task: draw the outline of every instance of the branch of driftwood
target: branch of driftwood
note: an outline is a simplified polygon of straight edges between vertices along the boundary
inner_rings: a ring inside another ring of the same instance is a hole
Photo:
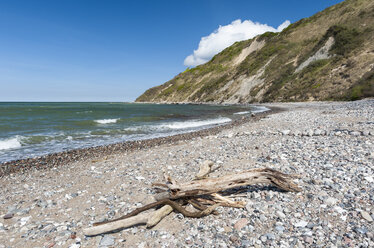
[[[206,178],[211,172],[219,168],[212,169],[214,164],[210,161],[205,161],[200,167],[199,171],[194,180],[180,184],[167,175],[166,179],[167,183],[154,183],[153,186],[164,189],[162,193],[156,195],[155,200],[157,201],[136,209],[128,214],[116,219],[107,221],[94,223],[92,227],[85,228],[83,231],[86,236],[93,236],[126,228],[137,225],[144,224],[149,228],[155,226],[163,218],[173,211],[173,210],[182,214],[186,217],[199,218],[211,214],[218,214],[216,208],[220,206],[240,208],[244,208],[247,203],[233,200],[223,194],[231,190],[246,186],[258,184],[269,184],[285,191],[298,192],[302,190],[291,180],[299,176],[285,174],[276,170],[267,168],[253,169],[243,172],[223,176],[215,178]],[[186,204],[190,204],[196,211],[186,210]],[[150,212],[143,212],[157,207],[161,208]]]

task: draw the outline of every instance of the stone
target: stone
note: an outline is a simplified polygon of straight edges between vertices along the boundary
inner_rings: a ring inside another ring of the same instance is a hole
[[[350,132],[351,135],[356,136],[360,136],[361,134],[361,132],[357,131],[354,131]]]
[[[305,242],[309,244],[312,244],[313,242],[313,238],[309,236],[305,236],[304,239]]]
[[[14,217],[14,214],[12,213],[8,213],[4,215],[3,218],[4,219],[10,219]]]
[[[13,214],[17,212],[17,206],[15,205],[10,205],[12,206],[8,206],[8,211],[6,212],[10,213],[14,213]]]
[[[286,216],[283,212],[279,211],[276,211],[276,214],[278,217],[284,219],[282,218],[286,218]]]
[[[260,239],[262,242],[263,243],[267,241],[267,237],[264,235],[260,237]]]
[[[294,223],[295,228],[296,227],[298,227],[303,228],[307,226],[308,222],[304,221],[298,221],[300,222]]]
[[[240,219],[235,223],[234,228],[237,230],[241,230],[242,228],[248,224],[248,220],[246,218],[242,218]]]
[[[70,248],[79,248],[82,246],[79,244],[73,244],[68,247]]]
[[[369,213],[365,211],[362,211],[360,212],[362,217],[363,218],[369,222],[372,222],[373,220]]]
[[[100,246],[110,246],[114,245],[115,241],[115,240],[112,236],[108,235],[104,235],[106,236],[103,236],[100,242]]]
[[[301,133],[299,132],[301,131],[295,130],[293,133],[294,136],[300,136]]]
[[[321,129],[318,129],[314,130],[314,135],[317,136],[323,135],[322,134],[322,130]]]
[[[268,233],[264,235],[266,236],[268,240],[274,240],[276,238],[274,234],[272,233]]]
[[[370,132],[366,130],[365,129],[362,133],[363,136],[369,136],[370,134]]]
[[[234,235],[230,236],[230,238],[229,238],[231,242],[235,243],[238,242],[239,238],[237,237],[239,236]]]
[[[307,132],[307,136],[311,137],[312,136],[314,135],[314,131],[312,130],[308,130]]]
[[[248,240],[244,239],[245,240],[241,240],[241,246],[244,247],[251,247],[252,244],[253,243]],[[222,245],[218,246],[221,247],[222,247]]]
[[[361,234],[365,234],[369,231],[365,228],[361,228],[357,227],[353,229],[355,230],[354,231],[357,233]]]
[[[284,232],[285,228],[283,226],[279,225],[278,224],[275,228],[277,232],[281,233]]]
[[[261,220],[259,221],[265,222],[267,219],[268,218],[264,215],[262,213],[259,218]]]
[[[289,130],[285,130],[281,131],[282,135],[289,135],[291,131]]]
[[[334,197],[330,197],[328,198],[324,201],[326,205],[330,205],[331,206],[336,204],[337,203],[337,199],[333,198]]]
[[[20,225],[22,226],[26,224],[29,220],[31,217],[32,216],[27,216],[29,217],[24,217],[20,219],[21,224]]]
[[[374,177],[372,176],[367,176],[363,178],[370,183],[373,183],[374,181]]]

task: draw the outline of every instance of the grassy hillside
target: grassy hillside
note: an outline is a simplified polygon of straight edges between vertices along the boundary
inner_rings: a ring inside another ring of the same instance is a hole
[[[354,100],[374,95],[374,0],[347,0],[341,3],[328,8],[308,18],[302,19],[292,24],[280,33],[266,33],[252,39],[235,43],[215,56],[207,63],[185,71],[166,83],[148,90],[135,101],[142,102],[201,102],[232,103],[286,101],[335,100]]]

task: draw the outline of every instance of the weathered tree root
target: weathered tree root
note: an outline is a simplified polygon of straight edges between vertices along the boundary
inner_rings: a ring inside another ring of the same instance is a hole
[[[285,191],[296,192],[300,192],[301,190],[298,186],[290,180],[293,176],[268,168],[263,168],[259,169],[254,169],[244,172],[224,176],[216,178],[210,178],[187,182],[178,184],[179,183],[167,184],[165,185],[170,191],[169,199],[177,199],[187,197],[202,195],[206,195],[223,191],[230,189],[246,186],[257,184],[271,184]]]
[[[127,227],[134,225],[147,223],[147,227],[153,226],[173,210],[178,212],[186,217],[195,218],[199,218],[207,215],[219,213],[215,209],[220,206],[224,206],[242,208],[245,206],[245,202],[234,201],[219,194],[221,192],[227,192],[227,190],[256,184],[268,184],[273,185],[285,191],[298,192],[302,190],[296,184],[291,181],[295,176],[285,174],[270,168],[254,169],[244,172],[224,176],[216,178],[205,178],[211,172],[212,163],[204,163],[200,169],[198,178],[204,178],[202,179],[179,184],[169,176],[166,176],[167,184],[159,183],[153,184],[160,187],[166,188],[168,192],[164,192],[159,200],[136,209],[128,214],[116,219],[107,221],[94,223],[92,227],[84,230],[85,235],[95,235]],[[192,212],[187,210],[182,206],[189,202],[198,211]],[[152,213],[142,213],[145,211],[159,206],[164,206]]]
[[[174,209],[168,205],[166,205],[161,208],[153,212],[149,213],[141,213],[137,215],[121,220],[104,224],[83,229],[83,233],[87,236],[93,236],[118,230],[136,225],[142,224],[146,224],[148,228],[156,225],[159,221],[170,213]]]
[[[119,218],[107,221],[99,222],[94,223],[93,226],[96,226],[121,220],[137,215],[142,212],[158,206],[167,205],[171,206],[175,211],[179,212],[186,217],[197,218],[199,218],[210,214],[220,205],[219,203],[200,211],[196,212],[191,212],[187,210],[181,205],[176,202],[169,199],[164,199],[159,201],[148,204],[142,207],[136,209],[130,213]]]

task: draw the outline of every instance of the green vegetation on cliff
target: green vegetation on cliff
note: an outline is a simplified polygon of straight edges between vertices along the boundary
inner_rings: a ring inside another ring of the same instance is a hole
[[[330,100],[354,100],[374,96],[374,22],[374,2],[370,0],[348,0],[330,7],[310,17],[292,24],[280,33],[274,33],[268,32],[249,40],[237,42],[216,55],[207,63],[185,71],[166,83],[148,90],[135,101],[142,102],[200,102],[233,103],[256,102],[285,101]]]

